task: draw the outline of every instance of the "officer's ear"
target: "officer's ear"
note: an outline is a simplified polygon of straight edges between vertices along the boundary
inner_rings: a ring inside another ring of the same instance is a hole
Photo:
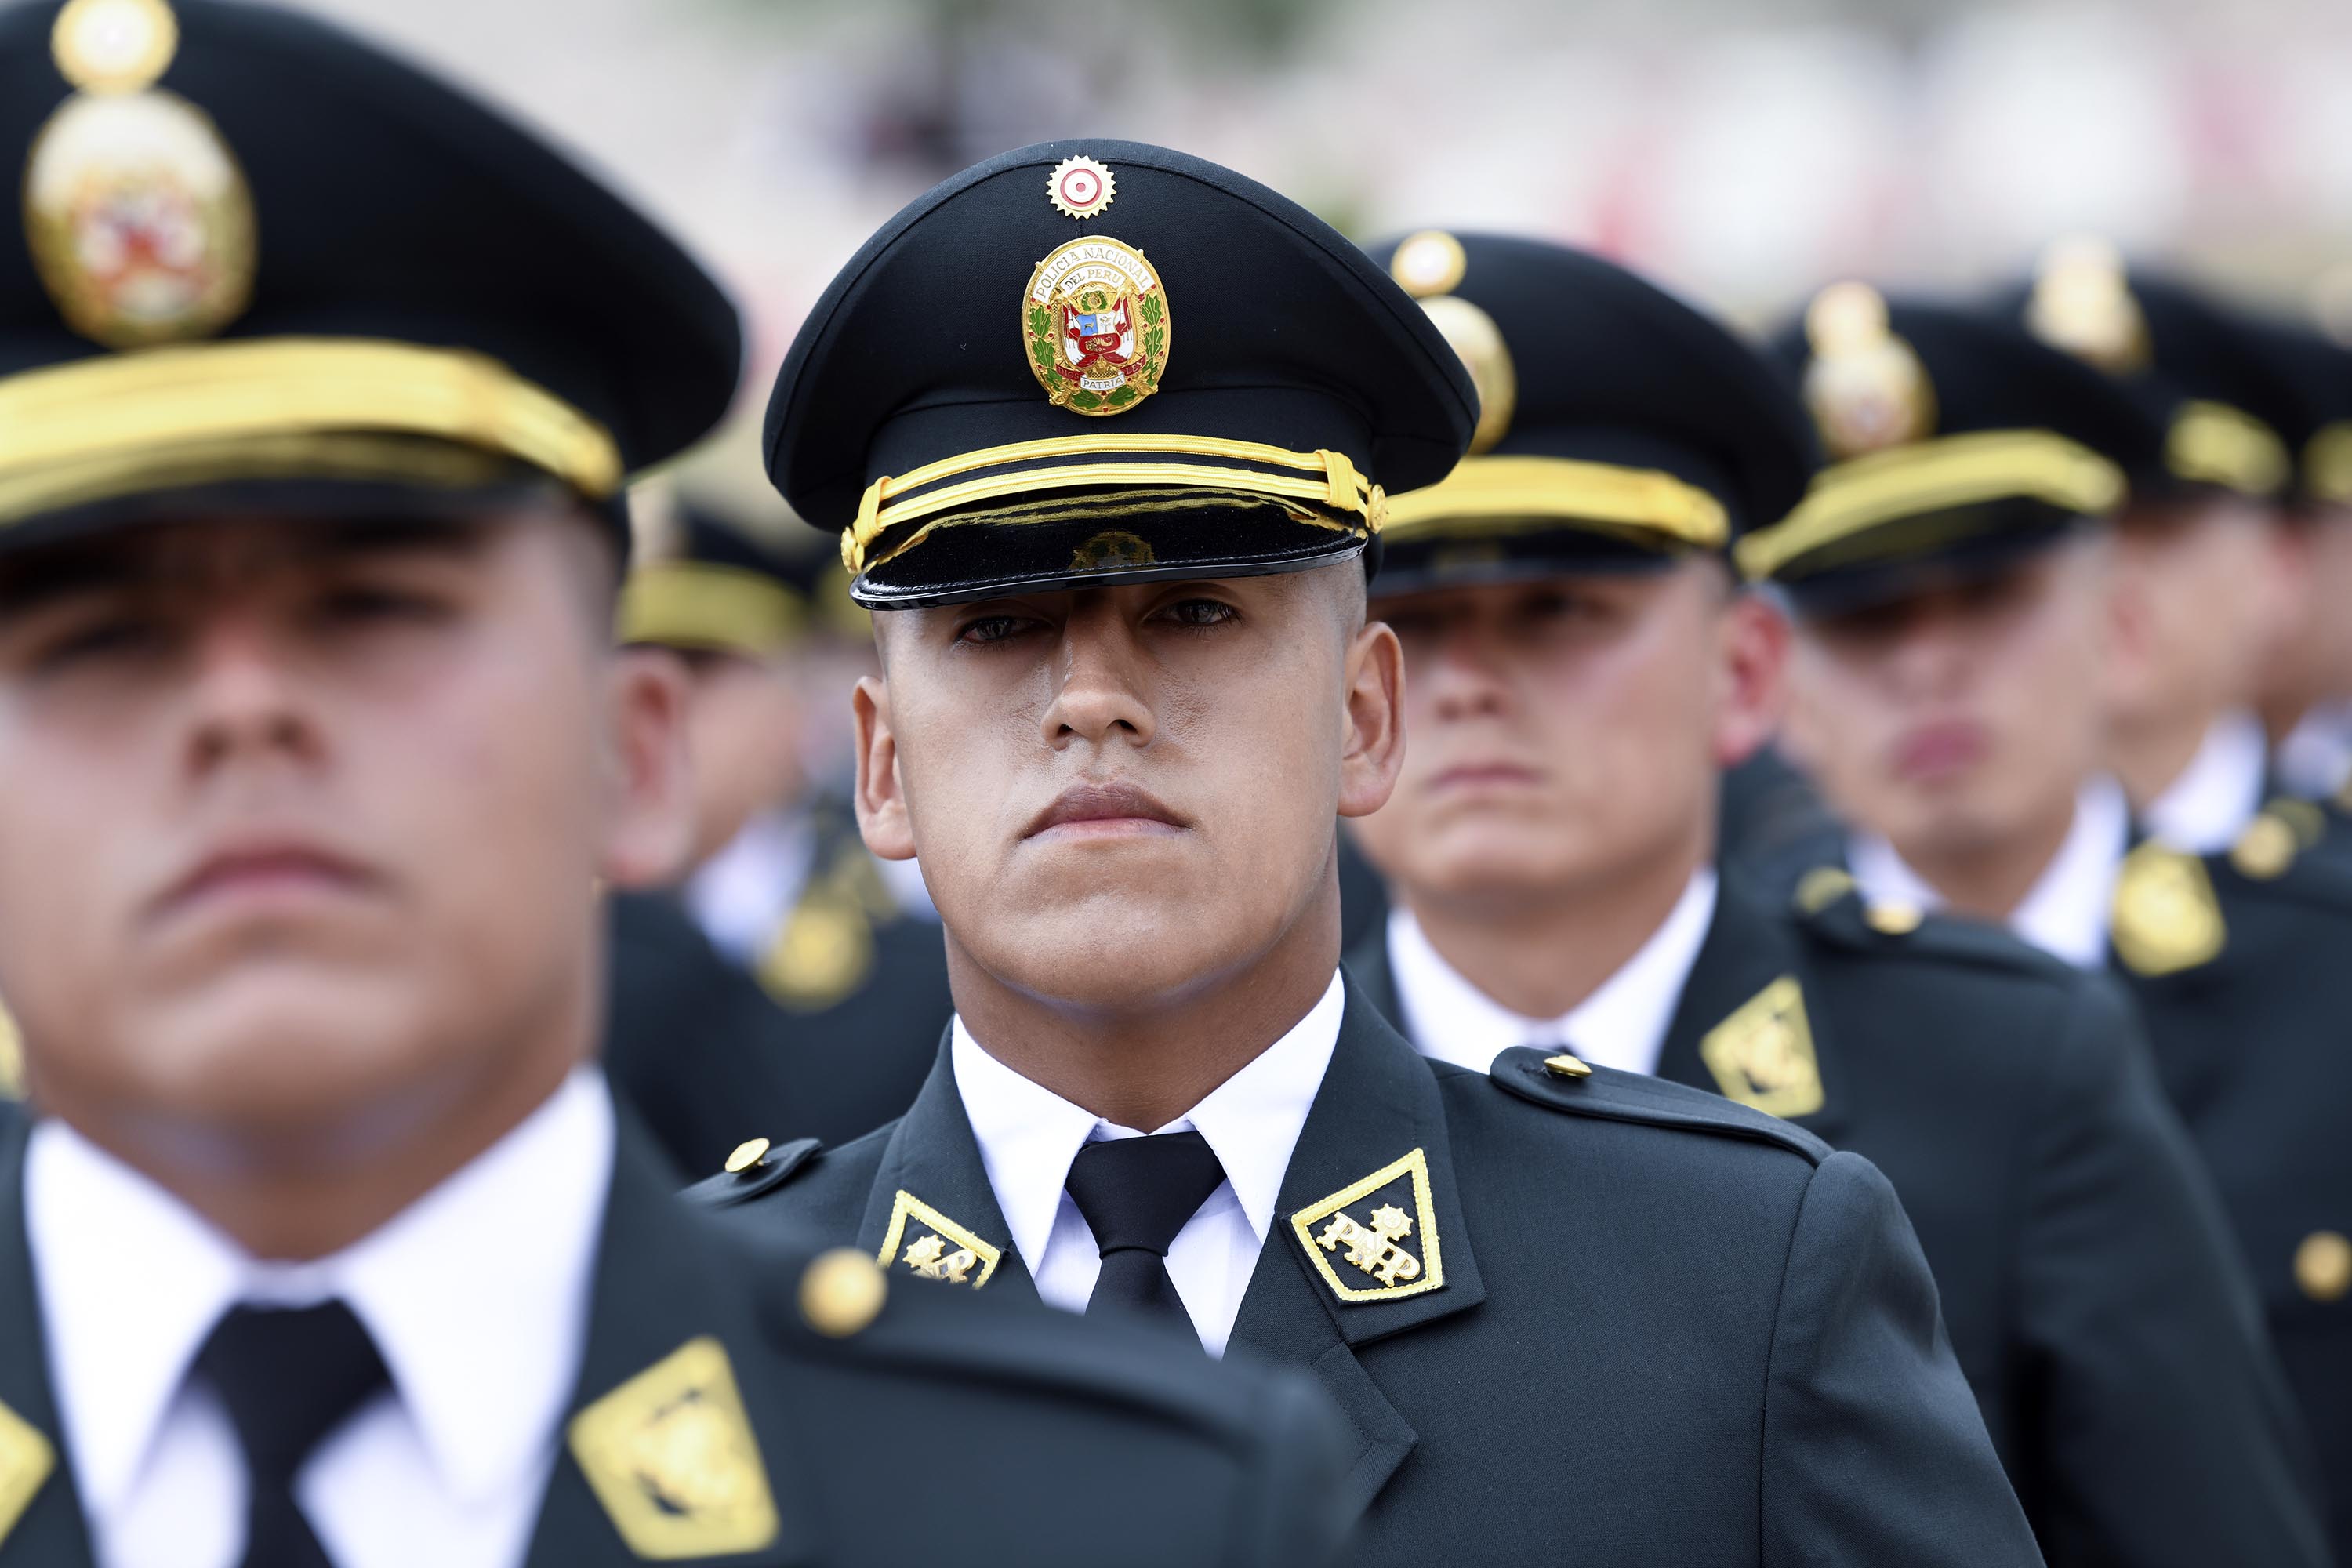
[[[855,805],[861,834],[869,850],[882,859],[903,860],[914,858],[916,848],[897,762],[895,736],[891,728],[887,676],[864,676],[856,682],[852,700],[856,757]]]
[[[1780,610],[1759,592],[1735,591],[1718,618],[1717,697],[1713,743],[1717,766],[1728,769],[1745,761],[1770,739],[1781,723],[1788,703],[1791,627]]]
[[[664,649],[631,647],[613,654],[607,668],[609,721],[602,763],[609,808],[599,870],[605,880],[623,889],[658,886],[675,879],[685,868],[693,846],[694,822],[692,779],[687,741],[689,679],[682,661]]]
[[[1349,639],[1344,667],[1345,692],[1339,815],[1344,817],[1369,816],[1386,804],[1397,782],[1404,755],[1403,685],[1405,678],[1401,645],[1395,634],[1384,622],[1360,623]]]

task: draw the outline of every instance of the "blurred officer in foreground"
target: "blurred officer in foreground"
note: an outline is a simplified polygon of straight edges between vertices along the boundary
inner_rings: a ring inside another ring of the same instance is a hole
[[[2084,969],[2115,968],[2139,1000],[2161,1079],[2213,1176],[2332,1486],[2352,1471],[2343,1372],[2351,1352],[2352,1161],[2336,1124],[2352,1096],[2352,1056],[2341,1048],[2352,893],[2340,871],[2304,847],[2311,812],[2259,811],[2228,848],[2201,855],[2141,836],[2120,786],[2102,770],[2111,639],[2129,635],[2111,600],[2117,547],[2104,521],[2173,460],[2164,423],[2108,377],[1996,316],[1884,301],[1845,284],[1816,300],[1805,331],[1781,339],[1835,462],[1789,519],[1740,542],[1741,564],[1776,583],[1797,616],[1790,737],[1855,831],[1782,868],[1785,886],[1817,864],[1843,865],[1871,901],[1949,908],[1993,921]]]
[[[857,1243],[901,1276],[949,1271],[969,1290],[1152,1319],[1215,1352],[1255,1351],[1315,1368],[1357,1433],[1345,1500],[1364,1515],[1352,1563],[1591,1562],[2031,1563],[2039,1559],[1939,1326],[1932,1282],[1891,1189],[1869,1163],[1721,1098],[1527,1049],[1505,1053],[1490,1075],[1423,1061],[1341,977],[1333,821],[1378,809],[1402,765],[1400,648],[1364,616],[1364,551],[1388,500],[1451,469],[1478,418],[1471,382],[1427,316],[1361,252],[1289,201],[1220,167],[1149,145],[1085,141],[1011,152],[936,187],[871,239],[817,304],[780,374],[767,427],[772,474],[802,517],[845,531],[885,667],[858,690],[860,824],[878,854],[920,856],[944,921],[958,1014],[924,1092],[903,1120],[772,1183],[722,1174],[701,1190],[716,1203],[763,1185],[762,1215]]]
[[[19,1017],[34,1121],[0,1142],[0,1568],[259,1568],[904,1562],[903,1541],[877,1528],[916,1474],[952,1474],[992,1500],[986,1522],[1024,1561],[1099,1562],[1094,1525],[1129,1522],[1176,1484],[1199,1494],[1126,1557],[1288,1563],[1325,1532],[1323,1429],[1307,1387],[1208,1377],[1151,1351],[887,1282],[866,1258],[730,1234],[677,1204],[591,1062],[601,978],[594,880],[635,879],[680,853],[686,790],[675,671],[613,646],[623,474],[698,438],[727,406],[739,367],[736,317],[697,266],[610,194],[513,124],[347,36],[287,13],[201,0],[78,0],[0,12],[0,143],[28,151],[26,245],[0,257],[0,981]],[[1076,1497],[1038,1500],[1041,1470],[1072,1476]]]
[[[900,910],[844,805],[820,796],[806,758],[812,704],[848,701],[850,676],[835,690],[822,685],[833,644],[872,637],[834,556],[794,563],[736,526],[689,508],[670,526],[644,526],[619,614],[624,643],[674,650],[690,671],[688,729],[695,787],[695,847],[677,892],[625,894],[614,900],[607,1068],[684,1172],[701,1173],[739,1143],[745,1125],[842,1142],[904,1111],[922,1084],[951,1007],[938,925]],[[837,609],[823,597],[828,576],[844,591]]]
[[[1736,588],[1727,552],[1734,537],[1781,518],[1801,500],[1814,443],[1802,406],[1770,366],[1724,331],[1617,267],[1546,244],[1426,231],[1383,253],[1480,374],[1486,447],[1442,482],[1394,501],[1371,607],[1404,644],[1410,752],[1395,795],[1355,830],[1402,900],[1385,935],[1349,958],[1367,992],[1423,1054],[1478,1071],[1518,1044],[1717,1090],[1872,1160],[1893,1180],[1934,1272],[1956,1352],[2051,1563],[2316,1563],[2316,1526],[2297,1482],[2290,1410],[2218,1205],[2147,1060],[2145,1041],[2117,990],[1992,931],[1860,900],[1847,878],[1817,883],[1794,912],[1718,879],[1712,859],[1718,768],[1756,747],[1778,715],[1788,631],[1779,615]]]

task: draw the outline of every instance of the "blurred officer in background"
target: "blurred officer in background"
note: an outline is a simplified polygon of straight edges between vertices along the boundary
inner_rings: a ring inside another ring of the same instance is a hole
[[[736,387],[740,333],[729,301],[675,245],[563,158],[488,110],[341,33],[289,13],[200,0],[79,0],[0,11],[0,142],[27,154],[24,244],[0,247],[0,983],[19,1017],[33,1119],[0,1141],[0,1568],[279,1568],[903,1562],[882,1518],[918,1473],[952,1474],[993,1499],[988,1521],[1026,1561],[1099,1562],[1095,1529],[1193,1496],[1125,1557],[1287,1563],[1328,1536],[1326,1435],[1309,1389],[1173,1364],[1150,1346],[887,1285],[867,1258],[729,1235],[678,1204],[592,1061],[601,982],[595,881],[636,879],[682,852],[687,788],[675,668],[614,647],[623,475],[702,436]],[[1068,1475],[1076,1497],[1039,1500],[1036,1474]]]
[[[837,557],[808,551],[789,557],[739,526],[688,505],[668,521],[639,525],[638,555],[621,599],[620,633],[626,645],[673,649],[688,668],[688,727],[695,791],[695,841],[682,885],[674,892],[626,894],[614,900],[607,1067],[684,1172],[701,1173],[740,1143],[745,1125],[837,1143],[903,1112],[921,1086],[951,1010],[940,930],[932,920],[904,910],[860,838],[845,804],[823,794],[812,769],[813,707],[849,704],[853,649],[870,664],[871,632],[866,613],[849,602]]]
[[[2352,1161],[2335,1126],[2352,1092],[2352,1057],[2340,1048],[2344,945],[2352,942],[2352,892],[2339,870],[2306,850],[2310,809],[2254,811],[2231,845],[2201,855],[2146,836],[2105,763],[2116,645],[2148,636],[2146,581],[2130,582],[2107,524],[2133,489],[2158,497],[2201,479],[2155,405],[1999,315],[1884,302],[1856,284],[1828,290],[1778,346],[1796,372],[1834,462],[1790,518],[1740,542],[1741,564],[1777,584],[1797,619],[1790,739],[1854,831],[1780,868],[1790,886],[1810,864],[1843,865],[1872,900],[1953,909],[1995,921],[2082,968],[2114,967],[2140,1002],[2161,1079],[2215,1179],[2332,1489],[2352,1471],[2342,1371],[2351,1352]],[[2216,586],[2214,614],[2246,627],[2236,583]]]
[[[1345,1501],[1364,1517],[1351,1562],[2034,1563],[2039,1557],[1942,1333],[1931,1280],[1891,1189],[1869,1163],[1718,1096],[1522,1049],[1475,1073],[1423,1060],[1337,973],[1341,922],[1331,825],[1379,808],[1402,765],[1400,652],[1391,632],[1364,618],[1364,551],[1388,500],[1451,469],[1479,417],[1471,382],[1426,314],[1360,250],[1292,203],[1226,170],[1158,147],[1088,141],[1027,148],[964,172],[904,210],[836,277],[795,342],[769,409],[771,473],[802,517],[847,532],[861,599],[875,608],[885,673],[859,689],[861,826],[878,854],[920,855],[945,924],[958,1015],[931,1079],[904,1120],[771,1183],[751,1170],[704,1184],[713,1203],[760,1188],[762,1217],[814,1224],[883,1258],[894,1276],[950,1272],[969,1289],[1153,1319],[1215,1352],[1257,1351],[1316,1369],[1358,1434]]]
[[[1804,409],[1773,367],[1717,326],[1617,267],[1544,243],[1428,231],[1376,252],[1449,332],[1482,387],[1481,445],[1444,481],[1393,501],[1371,612],[1395,628],[1406,652],[1409,752],[1396,794],[1354,829],[1401,900],[1384,935],[1349,957],[1367,992],[1423,1053],[1477,1071],[1520,1044],[1722,1092],[1874,1161],[1894,1183],[1936,1276],[1954,1349],[2051,1563],[2321,1563],[2318,1524],[2297,1476],[2301,1440],[2211,1187],[2157,1084],[2139,1029],[2117,990],[1994,931],[1858,900],[1848,878],[1816,882],[1794,911],[1718,878],[1712,860],[1718,770],[1753,750],[1778,718],[1787,624],[1736,585],[1727,554],[1734,538],[1784,517],[1802,497],[1814,444]]]

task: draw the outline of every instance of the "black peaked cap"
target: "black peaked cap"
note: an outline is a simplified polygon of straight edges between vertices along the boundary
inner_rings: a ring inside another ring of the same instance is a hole
[[[176,46],[154,87],[208,117],[249,190],[254,239],[249,300],[226,322],[152,345],[104,344],[70,325],[24,242],[0,247],[0,397],[16,378],[86,363],[202,350],[190,363],[216,363],[212,351],[287,340],[415,345],[484,356],[583,416],[604,434],[623,472],[677,454],[721,418],[739,382],[741,345],[738,315],[723,290],[679,246],[598,179],[534,133],[422,69],[327,23],[286,10],[220,0],[175,0]],[[0,142],[21,163],[60,107],[80,97],[51,52],[61,6],[45,2],[0,9]],[[302,478],[279,455],[249,479],[266,488]],[[74,513],[81,522],[138,506],[120,495]],[[211,465],[216,482],[241,479],[234,453]],[[314,478],[296,486],[304,505],[330,500]],[[299,378],[271,390],[299,406],[307,394]],[[147,497],[152,508],[187,504],[181,494]],[[194,374],[187,396],[203,398],[208,369]],[[366,489],[400,490],[396,473]],[[394,417],[379,432],[415,436]],[[356,411],[345,431],[372,427]]]
[[[1742,542],[1738,553],[1749,574],[1781,582],[1802,609],[1827,611],[1902,594],[1926,577],[1999,570],[2021,552],[2056,542],[2084,518],[2107,514],[2123,500],[2127,475],[2147,474],[2162,462],[2167,428],[2147,404],[2089,364],[2036,338],[2002,312],[1910,300],[1883,300],[1863,285],[1844,284],[1818,297],[1814,310],[1772,335],[1769,351],[1801,388],[1831,458],[1803,504],[1784,521]],[[1830,301],[1877,310],[1878,338],[1823,342],[1821,308]]]
[[[1451,332],[1485,399],[1478,441],[1451,478],[1392,506],[1381,585],[1384,593],[1424,585],[1661,563],[1689,549],[1722,550],[1735,536],[1778,521],[1800,501],[1818,459],[1811,426],[1780,371],[1723,325],[1621,266],[1568,247],[1524,237],[1427,230],[1377,244],[1371,250]]]
[[[1066,586],[1104,577],[1237,575],[1311,566],[1357,554],[1381,521],[1381,496],[1435,481],[1460,458],[1477,414],[1468,375],[1423,311],[1359,249],[1295,203],[1237,174],[1186,154],[1146,144],[1086,138],[1003,153],[940,184],[894,216],[844,268],[808,317],[782,367],[766,416],[769,476],[797,512],[820,529],[845,531],[861,601],[877,607],[971,599],[1011,587]],[[1139,252],[1157,288],[1112,284],[1088,296],[1031,300],[1042,264],[1079,241],[1116,247],[1131,274]],[[1045,385],[1057,350],[1080,353],[1080,313],[1125,368],[1085,387],[1066,378],[1059,405]],[[937,464],[951,470],[936,484],[906,479]]]

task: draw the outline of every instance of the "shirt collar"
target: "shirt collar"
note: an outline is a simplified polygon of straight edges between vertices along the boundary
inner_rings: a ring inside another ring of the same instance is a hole
[[[2059,850],[2004,923],[2014,934],[2080,968],[2097,969],[2105,963],[2115,887],[2130,836],[2129,807],[2118,783],[2103,775],[2087,783],[2078,795],[2073,821]],[[1875,834],[1859,833],[1849,842],[1848,865],[1864,896],[1873,902],[1907,904],[1922,910],[1942,909],[1948,900],[1902,859],[1889,841]]]
[[[451,1494],[466,1501],[495,1496],[546,1458],[572,1391],[584,1345],[593,1271],[614,1159],[614,1111],[600,1072],[583,1068],[497,1143],[375,1232],[331,1258],[298,1264],[256,1260],[160,1185],[51,1118],[34,1129],[25,1177],[27,1224],[56,1384],[77,1477],[96,1513],[110,1512],[131,1489],[194,1359],[222,1314],[242,1300],[302,1306],[339,1296],[366,1325]]]
[[[1389,916],[1388,943],[1398,995],[1411,1037],[1422,1053],[1483,1073],[1504,1049],[1529,1044],[1558,1044],[1589,1061],[1642,1074],[1654,1074],[1673,1015],[1711,924],[1718,895],[1718,877],[1711,866],[1701,866],[1693,874],[1673,909],[1633,956],[1575,1007],[1552,1020],[1535,1020],[1505,1008],[1464,977],[1434,948],[1411,911],[1399,906]]]
[[[744,963],[755,959],[799,897],[815,858],[815,829],[806,810],[778,811],[756,815],[687,880],[680,893],[685,905],[716,947]]]
[[[950,1061],[992,1190],[1016,1247],[1034,1272],[1045,1254],[1072,1161],[1082,1145],[1094,1138],[1138,1136],[1139,1131],[1110,1123],[1020,1075],[990,1055],[973,1037],[959,1015],[951,1024]],[[1155,1132],[1198,1130],[1218,1158],[1240,1208],[1261,1244],[1269,1233],[1284,1173],[1333,1054],[1345,1006],[1345,987],[1336,973],[1325,993],[1299,1022],[1188,1111]]]
[[[2146,807],[2142,819],[2150,835],[2172,848],[2200,856],[2230,849],[2263,806],[2268,767],[2267,739],[2260,720],[2249,710],[2233,710],[2217,718],[2208,730],[2192,759],[2173,783]]]

